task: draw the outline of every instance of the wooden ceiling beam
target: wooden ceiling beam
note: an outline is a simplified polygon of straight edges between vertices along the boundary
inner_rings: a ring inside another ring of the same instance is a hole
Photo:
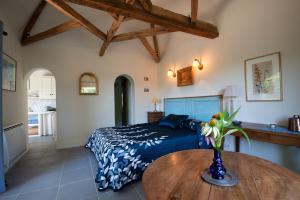
[[[111,16],[116,20],[118,20],[119,15],[118,15],[114,13],[107,13]],[[123,22],[132,20],[135,18],[126,17],[128,18],[124,18]]]
[[[117,20],[114,20],[107,34],[107,38],[106,41],[104,41],[101,47],[99,55],[102,56],[103,56],[113,37],[117,31],[121,24],[125,18],[124,16],[119,16]]]
[[[66,1],[88,7],[122,15],[126,17],[131,17],[143,21],[179,31],[185,32],[191,34],[204,37],[213,39],[219,36],[218,28],[214,25],[203,21],[197,20],[193,23],[190,22],[190,18],[186,16],[176,13],[154,5],[153,4],[150,12],[146,12],[142,7],[136,4],[130,5],[123,3],[118,0],[64,0]],[[54,1],[59,1],[57,0],[51,0]]]
[[[127,17],[125,18],[124,18],[123,22],[133,20],[134,18]]]
[[[40,15],[44,9],[47,3],[46,1],[42,0],[40,2],[29,19],[23,31],[22,35],[21,42],[28,37],[29,37],[30,33],[30,32],[35,24]]]
[[[148,38],[143,37],[139,37],[140,40],[144,46],[156,62],[158,63],[160,60],[159,56],[151,46],[147,39]]]
[[[151,0],[139,0],[139,1],[144,9],[149,12],[152,10],[152,4]]]
[[[106,41],[106,34],[104,33],[95,26],[81,15],[71,7],[62,0],[46,0],[47,2],[67,16],[75,20],[79,23],[87,30],[99,38],[104,41]]]
[[[158,56],[159,58],[160,56],[159,48],[157,36],[155,35],[153,35],[152,38],[153,38],[153,42],[155,51]],[[155,25],[153,24],[150,25],[151,28],[155,28]]]
[[[119,34],[113,37],[112,42],[117,42],[124,41],[128,40],[137,39],[140,37],[147,37],[162,34],[173,32],[176,32],[173,30],[171,30],[164,27],[156,27],[154,28],[146,29],[138,31],[132,32],[127,33]]]
[[[118,20],[118,15],[114,13],[109,13],[108,11],[108,14],[114,18],[116,20]]]
[[[123,21],[125,17],[123,16],[119,16],[118,20],[114,20],[108,32],[107,36],[107,40],[110,42],[120,26]]]
[[[101,47],[99,54],[101,56],[103,56],[111,41],[113,37],[119,28],[121,24],[126,18],[127,17],[120,15],[115,16],[117,17],[113,22],[107,34],[107,36],[106,41],[104,41]],[[128,4],[132,4],[136,1],[134,0],[122,0],[124,3]]]
[[[70,21],[63,23],[50,29],[40,33],[34,35],[24,39],[25,40],[22,40],[21,44],[24,46],[28,45],[41,40],[51,37],[56,35],[67,31],[76,28],[81,27],[81,26],[78,22],[74,20],[70,20]]]
[[[194,23],[197,21],[198,6],[198,0],[191,0],[191,22]]]

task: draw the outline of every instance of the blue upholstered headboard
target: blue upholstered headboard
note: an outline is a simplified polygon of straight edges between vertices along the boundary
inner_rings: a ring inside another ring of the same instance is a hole
[[[189,118],[207,122],[211,119],[212,115],[222,111],[222,95],[216,95],[216,96],[194,97],[171,98],[165,98],[164,101],[164,108],[165,116],[169,115],[170,114],[182,114],[189,115]]]

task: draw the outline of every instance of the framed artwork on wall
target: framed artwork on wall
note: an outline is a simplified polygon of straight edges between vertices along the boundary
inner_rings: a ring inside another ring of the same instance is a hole
[[[281,59],[280,52],[274,53],[258,57],[245,60],[245,73],[246,101],[282,101],[283,97],[282,96],[282,82],[281,63]]]
[[[2,81],[2,89],[4,90],[16,92],[16,79],[17,65],[17,61],[11,57],[4,53],[2,54],[3,58]]]
[[[191,65],[190,67],[182,68],[184,69],[177,70],[177,86],[179,87],[184,86],[193,85],[194,82],[193,77],[193,70]]]

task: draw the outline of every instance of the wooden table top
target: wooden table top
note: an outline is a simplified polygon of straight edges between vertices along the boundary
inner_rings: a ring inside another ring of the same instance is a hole
[[[258,140],[260,141],[278,144],[291,146],[295,146],[300,147],[300,133],[298,132],[289,131],[286,127],[280,126],[278,126],[274,129],[272,129],[268,126],[270,125],[253,123],[244,122],[240,125],[248,135],[250,139]],[[231,135],[238,137],[242,137],[242,133],[236,132]]]
[[[144,173],[142,180],[143,187],[147,200],[197,200],[220,199],[224,200],[247,199],[264,199],[271,200],[300,199],[300,175],[270,162],[256,157],[234,152],[223,152],[222,156],[226,169],[235,173],[238,177],[238,184],[233,187],[223,187],[215,186],[205,182],[201,178],[201,174],[205,169],[209,167],[212,162],[213,154],[213,150],[188,150],[186,151],[181,151],[164,156],[155,161],[148,167]]]

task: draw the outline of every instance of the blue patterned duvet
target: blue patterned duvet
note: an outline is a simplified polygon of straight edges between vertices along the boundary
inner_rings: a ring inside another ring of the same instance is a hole
[[[100,128],[95,130],[90,137],[86,145],[94,154],[99,164],[96,180],[99,184],[99,190],[110,188],[114,190],[118,190],[128,183],[140,179],[144,170],[151,162],[159,157],[169,153],[181,150],[198,148],[198,143],[199,141],[196,133],[190,130],[184,129],[173,129],[157,126],[156,122],[149,124],[141,124],[125,127],[118,127]]]

